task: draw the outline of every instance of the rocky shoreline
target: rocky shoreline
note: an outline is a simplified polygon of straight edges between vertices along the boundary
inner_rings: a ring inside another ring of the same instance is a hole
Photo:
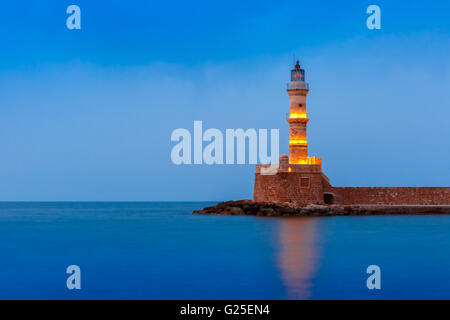
[[[425,205],[421,206],[415,205],[324,205],[310,205],[303,207],[288,203],[261,203],[248,200],[242,200],[240,201],[229,201],[220,203],[216,205],[207,207],[193,212],[195,214],[225,215],[242,216],[277,217],[296,217],[319,216],[363,216],[386,215],[427,215],[450,214],[450,205]]]

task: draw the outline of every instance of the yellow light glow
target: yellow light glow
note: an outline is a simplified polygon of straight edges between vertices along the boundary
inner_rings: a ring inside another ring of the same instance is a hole
[[[307,114],[305,113],[291,113],[290,116],[291,119],[305,119],[307,118]]]
[[[290,144],[307,144],[307,140],[302,139],[299,139],[295,140],[290,140]]]
[[[291,163],[292,164],[311,165],[321,165],[322,163],[322,159],[320,158],[312,157],[308,157],[303,159],[297,159],[299,160],[293,159]]]
[[[292,172],[292,168],[290,166],[288,169],[288,172]]]

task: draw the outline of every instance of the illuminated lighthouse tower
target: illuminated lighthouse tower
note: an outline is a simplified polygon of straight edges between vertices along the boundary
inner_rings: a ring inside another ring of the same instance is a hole
[[[318,204],[324,204],[325,192],[328,192],[330,188],[329,180],[322,172],[322,159],[308,156],[307,129],[309,118],[306,107],[306,98],[309,91],[309,87],[305,81],[305,73],[298,61],[291,73],[291,80],[287,88],[290,104],[290,111],[287,118],[290,128],[289,155],[280,155],[279,166],[267,165],[257,165],[255,174],[254,201],[259,202],[288,202],[295,203],[299,205]]]
[[[289,157],[289,164],[295,165],[316,164],[320,164],[320,159],[308,157],[307,126],[309,119],[306,107],[306,98],[309,91],[309,87],[307,83],[305,83],[305,71],[300,66],[299,61],[297,61],[296,65],[291,71],[291,79],[287,91],[289,95],[290,105],[290,111],[287,120],[290,126]]]

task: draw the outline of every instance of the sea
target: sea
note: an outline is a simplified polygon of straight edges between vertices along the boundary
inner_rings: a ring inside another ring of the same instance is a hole
[[[450,215],[411,216],[277,218],[238,216],[195,215],[191,212],[214,203],[207,202],[4,202],[0,204],[0,299],[271,299],[280,299],[450,299]],[[79,266],[79,289],[68,289],[68,266]],[[367,286],[372,274],[370,266],[378,267],[377,277],[378,287]]]

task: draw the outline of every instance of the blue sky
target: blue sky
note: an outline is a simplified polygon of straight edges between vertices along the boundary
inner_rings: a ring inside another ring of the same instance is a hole
[[[229,1],[225,2],[207,1],[77,1],[56,1],[19,1],[1,4],[0,17],[0,200],[118,200],[226,200],[252,197],[254,166],[174,166],[170,160],[170,134],[177,128],[193,129],[193,120],[202,120],[205,128],[280,128],[280,153],[287,153],[288,126],[284,119],[289,107],[285,89],[294,54],[301,59],[311,90],[308,100],[308,108],[312,118],[309,129],[310,154],[323,157],[323,169],[335,186],[450,186],[450,120],[450,26],[448,1],[419,2],[395,1]],[[371,4],[380,5],[382,15],[382,29],[373,31],[366,29],[366,8]],[[71,4],[80,5],[82,17],[82,30],[66,29],[66,8]]]

